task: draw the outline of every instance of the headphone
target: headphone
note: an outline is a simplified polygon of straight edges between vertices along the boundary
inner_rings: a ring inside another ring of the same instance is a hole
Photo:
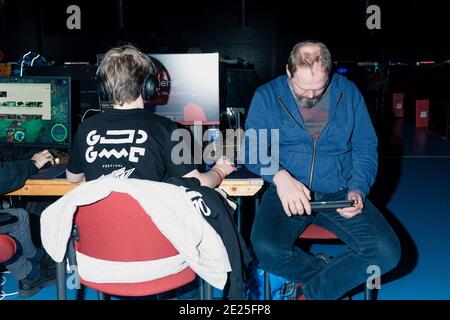
[[[150,74],[145,77],[141,89],[141,94],[144,101],[147,101],[152,99],[155,93],[158,84],[158,80],[155,74]],[[98,90],[99,97],[101,101],[109,101],[109,96],[105,81],[100,75],[100,68],[98,68],[96,72],[97,92]],[[151,61],[154,72],[157,70],[153,63]]]

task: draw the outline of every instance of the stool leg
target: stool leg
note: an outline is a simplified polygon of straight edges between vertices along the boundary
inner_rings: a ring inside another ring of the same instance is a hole
[[[205,281],[204,280],[205,290],[205,299],[208,300],[213,300],[213,290],[212,286]]]
[[[264,271],[264,299],[267,300],[272,300],[271,293],[270,276],[268,272]]]
[[[212,300],[213,292],[212,286],[209,284],[204,280],[200,278],[199,277],[200,285],[199,289],[200,291],[200,300]]]
[[[62,262],[56,263],[56,270],[57,290],[57,299],[60,300],[66,300],[66,259],[64,258]]]
[[[237,208],[236,212],[237,228],[238,232],[242,232],[242,211],[241,213],[242,207],[242,200],[240,196],[238,196],[237,199]]]
[[[367,285],[363,286],[365,287],[364,296],[364,300],[373,300],[373,293],[374,289],[370,289]]]
[[[98,300],[106,300],[106,294],[100,291],[97,292]]]

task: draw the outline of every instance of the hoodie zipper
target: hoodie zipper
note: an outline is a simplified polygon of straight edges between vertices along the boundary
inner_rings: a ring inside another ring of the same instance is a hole
[[[329,123],[331,119],[331,117],[329,117],[329,118],[325,125],[320,132],[318,138],[314,141],[313,137],[308,133],[311,138],[313,141],[313,151],[311,167],[310,171],[309,186],[309,190],[312,190],[312,186],[314,170],[315,166],[316,156],[317,147],[317,143],[322,133]],[[302,128],[290,111],[288,109],[281,99],[281,97],[277,97],[280,103],[284,109],[295,123],[296,123],[299,128],[306,131],[306,129]],[[341,93],[340,97],[337,103],[336,108],[337,109],[344,96],[344,93]]]
[[[328,125],[331,119],[331,117],[330,116],[325,125],[320,132],[316,140],[314,141],[313,142],[313,155],[310,173],[309,186],[309,190],[312,190],[313,175],[314,173],[316,157],[317,144],[319,140],[322,133]],[[344,93],[341,93],[340,97],[337,103],[335,112],[337,112],[337,109],[344,95]]]

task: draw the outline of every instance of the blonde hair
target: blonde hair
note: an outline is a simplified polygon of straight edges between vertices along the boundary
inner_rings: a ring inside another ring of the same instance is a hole
[[[98,75],[103,83],[105,89],[108,95],[109,99],[113,104],[122,105],[136,100],[140,96],[142,87],[147,76],[156,72],[154,65],[149,57],[132,45],[128,44],[123,46],[117,47],[109,50],[104,56],[99,66]]]

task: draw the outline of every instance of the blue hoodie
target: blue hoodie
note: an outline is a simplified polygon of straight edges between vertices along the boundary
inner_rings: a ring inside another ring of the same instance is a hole
[[[261,176],[268,182],[273,183],[273,176],[280,170],[286,170],[294,177],[314,192],[332,193],[347,188],[351,191],[357,189],[365,199],[376,177],[378,163],[377,144],[377,138],[363,98],[355,84],[339,74],[334,74],[331,83],[329,114],[329,119],[316,142],[305,128],[303,120],[287,82],[287,76],[281,76],[258,88],[251,103],[245,126],[246,130],[246,139],[244,143],[244,152],[245,166],[254,173]],[[268,148],[267,155],[264,150],[264,142],[260,134],[257,145],[251,144],[247,134],[250,129],[260,130],[267,129],[268,135]],[[279,155],[273,145],[277,142],[272,130],[279,129]],[[275,163],[280,167],[277,171],[268,173],[263,171]],[[269,156],[272,162],[262,161],[258,152],[264,152],[264,157]],[[258,160],[250,162],[252,158]]]

